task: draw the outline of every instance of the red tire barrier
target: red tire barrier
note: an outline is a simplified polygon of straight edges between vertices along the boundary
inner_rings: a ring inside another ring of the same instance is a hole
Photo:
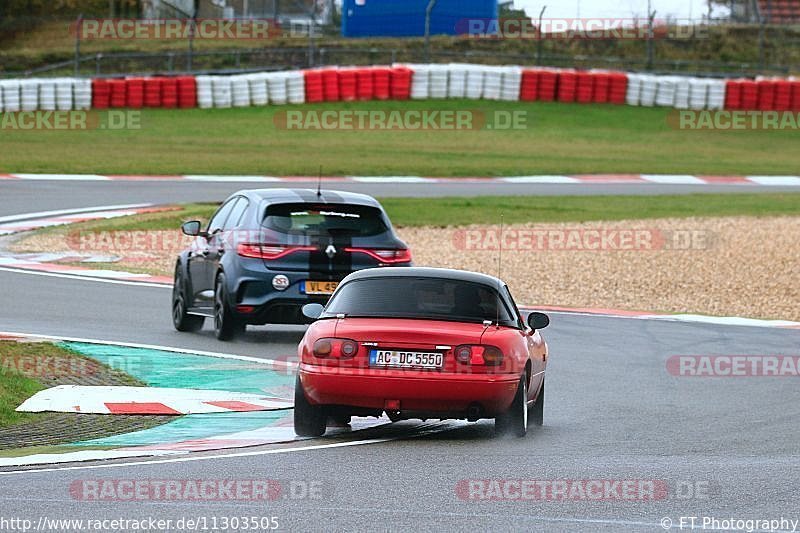
[[[197,107],[197,84],[194,76],[182,76],[177,78],[177,85],[178,107],[181,108],[192,108]]]
[[[147,107],[161,107],[162,97],[161,99],[162,79],[160,78],[146,78],[144,81],[144,105]]]
[[[339,84],[339,75],[337,69],[326,69],[322,71],[321,75],[323,86],[324,100],[328,102],[333,101],[339,101],[340,97]]]
[[[591,73],[587,72],[578,72],[576,78],[576,101],[580,103],[588,103],[592,102],[594,89],[594,80],[595,76]]]
[[[115,108],[122,108],[126,107],[127,89],[127,85],[125,79],[113,79],[108,81],[110,88],[110,107]]]
[[[97,109],[106,109],[110,107],[110,99],[111,89],[107,80],[103,79],[92,79],[92,108]]]
[[[378,100],[388,100],[391,96],[391,69],[382,67],[372,69],[373,81],[374,98]]]
[[[162,78],[161,91],[161,104],[163,108],[176,108],[178,99],[177,90],[177,82],[176,78]]]
[[[391,77],[390,88],[391,98],[395,100],[408,100],[410,96],[412,78],[413,74],[413,70],[403,67],[398,67],[391,69]]]
[[[757,110],[774,110],[776,82],[769,80],[763,80],[758,83],[758,95]]]
[[[607,103],[609,99],[610,77],[609,73],[601,72],[594,74],[594,81],[593,102],[598,103]]]
[[[353,101],[357,99],[357,75],[355,70],[351,69],[343,69],[339,71],[339,93],[341,101]]]
[[[729,80],[726,82],[725,101],[724,108],[734,110],[742,109],[742,82],[735,80]]]
[[[358,100],[372,100],[374,97],[374,92],[373,73],[371,68],[361,68],[356,69],[357,85],[357,96]]]
[[[628,77],[625,73],[615,72],[610,75],[609,96],[609,102],[615,104],[626,104],[626,98],[628,81]]]
[[[800,112],[800,80],[792,81],[792,99],[791,110],[796,112]]]
[[[537,101],[538,95],[539,71],[530,69],[527,69],[522,71],[522,77],[520,89],[520,101]]]
[[[558,82],[557,97],[558,102],[574,102],[576,98],[577,84],[577,75],[575,72],[567,71],[559,72]]]
[[[323,102],[325,99],[325,95],[322,72],[318,70],[304,70],[305,90],[305,101],[310,103]]]
[[[792,103],[792,85],[790,81],[786,80],[778,80],[774,82],[775,86],[774,104],[773,109],[780,111],[786,111],[791,109]]]
[[[138,109],[143,107],[144,99],[144,79],[140,78],[129,78],[125,80],[126,82],[126,104],[128,108]]]
[[[758,85],[755,81],[749,80],[745,80],[741,82],[741,109],[746,110],[753,110],[757,109],[759,92]]]
[[[538,99],[542,101],[554,101],[556,93],[556,88],[558,76],[558,72],[547,70],[542,70],[539,74]]]

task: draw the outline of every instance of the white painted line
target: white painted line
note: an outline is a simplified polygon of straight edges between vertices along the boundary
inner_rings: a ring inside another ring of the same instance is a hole
[[[746,179],[757,184],[767,186],[800,186],[800,177],[796,176],[747,176]]]
[[[649,182],[663,184],[681,184],[702,185],[707,184],[707,182],[695,176],[689,175],[656,175],[642,174],[641,178]]]
[[[106,181],[111,179],[106,176],[87,174],[11,174],[11,176],[24,180],[47,180],[70,181]]]
[[[276,361],[276,360],[216,352],[194,350],[158,345],[103,340],[77,337],[59,336],[32,333],[14,332],[6,332],[0,331],[0,335],[3,335],[51,340],[58,340],[72,342],[80,342],[90,344],[113,345],[126,347],[148,349],[193,355],[197,355],[227,359],[251,362],[269,365],[286,365],[290,367],[297,367],[296,363],[288,361]],[[293,352],[292,357],[297,357]]]
[[[509,183],[527,183],[558,184],[569,184],[582,183],[579,179],[574,177],[557,175],[544,175],[540,176],[519,176],[498,178],[497,181]]]
[[[47,218],[57,216],[72,214],[92,213],[117,210],[153,207],[155,204],[147,203],[141,204],[133,204],[115,205],[80,208],[58,210],[27,213],[23,214],[0,217],[0,223],[25,220],[33,220],[41,218]]]
[[[268,176],[233,176],[211,175],[185,175],[181,177],[184,179],[193,181],[212,182],[278,182],[282,181],[280,178]]]
[[[294,404],[288,400],[269,397],[264,394],[241,393],[232,391],[159,387],[58,385],[38,392],[23,402],[15,411],[36,413],[47,412],[105,414],[194,414],[225,413],[239,411],[269,411],[290,409]]]
[[[99,277],[89,277],[91,274],[74,274],[60,273],[32,270],[24,268],[20,268],[0,267],[0,271],[2,271],[19,274],[34,275],[85,281],[92,282],[151,287],[172,289],[172,285],[168,284],[152,282],[134,281],[129,281],[117,279],[107,279]]]
[[[781,320],[774,320],[758,319],[738,317],[723,317],[689,314],[677,314],[675,315],[644,315],[636,318],[656,320],[662,320],[684,322],[713,324],[733,326],[768,327],[774,328],[794,326],[800,325],[800,322]]]
[[[114,459],[171,455],[184,455],[189,452],[178,450],[155,450],[137,451],[128,449],[127,451],[119,450],[89,450],[70,452],[59,454],[36,454],[25,456],[6,458],[0,458],[0,467],[23,466],[41,464],[50,464],[104,460]]]
[[[247,457],[253,457],[298,452],[305,452],[318,450],[340,448],[388,442],[399,439],[399,436],[389,438],[380,438],[307,446],[234,453],[185,457],[147,461],[92,465],[57,468],[48,468],[0,472],[0,476],[6,475],[40,473],[59,471],[68,471],[98,469],[137,467],[153,465],[176,463]]]
[[[363,183],[435,183],[440,180],[415,176],[388,176],[384,177],[378,176],[348,176],[347,179],[351,181]]]

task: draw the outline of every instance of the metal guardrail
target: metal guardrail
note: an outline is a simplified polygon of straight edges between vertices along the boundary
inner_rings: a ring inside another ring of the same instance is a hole
[[[277,47],[205,51],[177,51],[148,53],[138,52],[98,53],[81,55],[72,60],[58,62],[19,73],[3,73],[7,75],[48,76],[78,75],[95,77],[150,74],[207,73],[239,73],[332,65],[370,65],[403,62],[415,63],[424,62],[424,51],[396,48],[347,48],[321,47],[311,51],[306,47],[281,48]],[[676,73],[724,77],[763,74],[787,75],[791,69],[786,65],[760,65],[756,63],[671,59],[654,59],[651,64],[647,59],[557,54],[543,54],[537,57],[534,49],[530,54],[515,54],[473,50],[460,51],[430,51],[430,62],[462,62],[492,64],[517,64],[525,66],[542,66],[588,68],[603,68],[633,71],[647,71],[659,74]]]

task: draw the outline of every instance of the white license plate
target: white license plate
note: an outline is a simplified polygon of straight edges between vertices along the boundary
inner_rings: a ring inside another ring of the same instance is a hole
[[[443,363],[443,353],[414,352],[379,350],[370,350],[370,366],[398,368],[441,368]]]

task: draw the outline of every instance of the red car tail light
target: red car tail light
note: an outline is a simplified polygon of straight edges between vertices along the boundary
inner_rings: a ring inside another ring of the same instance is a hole
[[[325,358],[329,357],[349,359],[357,355],[359,348],[358,343],[352,339],[329,338],[323,338],[317,340],[314,344],[312,352],[314,356],[321,358]]]
[[[331,339],[318,339],[314,344],[313,348],[313,352],[314,356],[319,357],[327,357],[331,355],[332,351],[332,344]]]
[[[500,366],[503,361],[503,355],[499,348],[489,345],[460,345],[455,349],[454,353],[457,361],[462,364],[466,364],[488,366]]]
[[[237,246],[237,252],[239,256],[253,258],[259,258],[267,260],[275,260],[295,252],[306,251],[314,251],[317,249],[312,246],[301,246],[279,245],[251,243],[242,243]]]
[[[410,262],[412,259],[411,253],[409,249],[380,249],[358,248],[349,247],[344,250],[349,253],[361,253],[366,254],[384,264],[390,264]]]

